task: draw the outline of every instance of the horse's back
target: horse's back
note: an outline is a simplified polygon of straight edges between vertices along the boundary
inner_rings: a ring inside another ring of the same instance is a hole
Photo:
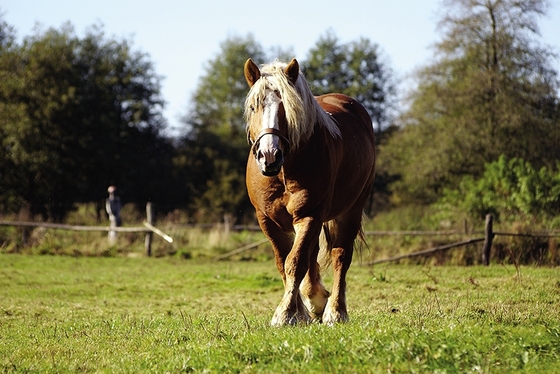
[[[321,107],[334,118],[341,132],[341,137],[337,139],[330,139],[331,157],[338,159],[334,187],[333,205],[334,211],[339,211],[335,207],[340,204],[344,205],[349,208],[347,199],[354,201],[351,205],[361,210],[366,198],[370,194],[374,179],[375,165],[375,138],[371,118],[363,106],[353,98],[342,94],[335,94],[321,95],[316,98]],[[338,153],[338,158],[331,154]]]
[[[352,169],[352,163],[356,163],[367,168],[368,166],[373,170],[375,162],[375,137],[370,116],[362,105],[354,99],[346,95],[336,93],[319,96],[316,99],[321,106],[336,122],[341,134],[340,139],[332,139],[331,149],[340,149],[344,159],[343,163],[343,167]]]
[[[370,143],[374,146],[374,132],[370,116],[362,105],[354,99],[346,95],[338,93],[334,93],[330,94],[327,94],[316,97],[316,100],[325,111],[335,118],[342,132],[345,130],[367,136]]]

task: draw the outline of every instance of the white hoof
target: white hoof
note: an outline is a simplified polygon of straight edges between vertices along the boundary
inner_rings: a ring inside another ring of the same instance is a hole
[[[323,318],[322,319],[323,323],[327,325],[332,326],[338,323],[346,323],[349,319],[348,314],[345,309],[343,310],[338,310],[333,308],[328,304],[323,314]]]
[[[273,317],[271,321],[271,326],[278,327],[291,325],[292,326],[299,324],[307,324],[311,322],[309,315],[304,311],[297,311],[293,313],[289,313],[284,310],[279,311],[278,308],[275,312]]]

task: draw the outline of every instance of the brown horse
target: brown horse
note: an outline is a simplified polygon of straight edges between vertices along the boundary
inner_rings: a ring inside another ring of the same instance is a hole
[[[276,259],[276,264],[284,284],[284,295],[273,316],[271,324],[277,326],[320,320],[329,325],[348,320],[346,301],[346,274],[352,261],[353,245],[358,234],[362,234],[361,224],[363,208],[373,186],[375,161],[374,134],[371,119],[363,106],[351,98],[341,94],[328,94],[314,98],[295,58],[288,64],[277,62],[259,67],[250,59],[244,65],[244,74],[250,88],[245,105],[248,139],[252,147],[247,166],[246,182],[250,199],[255,208],[260,227],[272,244]],[[323,258],[332,263],[334,274],[331,294],[326,290],[321,280],[319,262]]]

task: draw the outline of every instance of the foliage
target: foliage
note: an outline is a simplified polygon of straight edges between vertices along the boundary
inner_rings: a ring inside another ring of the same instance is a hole
[[[319,95],[335,92],[343,93],[354,98],[364,106],[372,119],[376,134],[376,142],[390,134],[389,124],[392,122],[396,105],[396,85],[394,75],[379,46],[368,39],[363,38],[343,44],[330,29],[326,34],[320,37],[308,53],[306,60],[302,62],[303,71],[314,94]],[[366,213],[370,215],[387,205],[386,200],[388,185],[394,180],[393,176],[385,172],[377,172],[372,194],[365,208]]]
[[[437,267],[407,266],[351,267],[348,277],[348,303],[351,309],[351,322],[331,327],[316,324],[286,328],[270,328],[269,319],[281,295],[282,284],[272,261],[257,263],[204,263],[162,259],[37,257],[1,255],[0,300],[0,367],[3,372],[269,372],[298,372],[315,373],[338,372],[503,372],[554,373],[560,361],[559,280],[556,269],[522,267],[518,276],[513,266],[477,267]]]
[[[248,149],[246,139],[243,112],[245,96],[248,90],[242,68],[247,58],[252,57],[257,60],[264,60],[264,53],[262,48],[250,34],[247,38],[235,37],[229,38],[221,44],[221,52],[213,59],[208,62],[205,72],[193,97],[192,108],[183,120],[187,130],[178,147],[175,167],[182,169],[179,178],[183,181],[190,196],[190,209],[202,214],[202,218],[213,220],[221,220],[224,214],[234,215],[241,219],[250,206],[246,192],[244,178]]]
[[[184,117],[185,132],[172,142],[162,134],[165,123],[162,114],[163,101],[160,95],[160,80],[146,54],[132,50],[131,41],[106,38],[101,27],[93,25],[82,38],[76,35],[70,23],[58,29],[38,30],[18,45],[13,29],[0,18],[0,173],[0,210],[4,215],[28,210],[30,216],[21,216],[24,220],[40,214],[43,219],[62,221],[78,202],[96,202],[100,212],[107,185],[115,184],[123,202],[135,202],[139,207],[149,199],[165,210],[177,207],[187,208],[191,219],[202,221],[221,221],[224,216],[243,221],[254,216],[245,190],[244,177],[248,150],[244,128],[243,109],[247,87],[241,68],[249,56],[258,62],[295,57],[292,51],[273,48],[266,52],[253,36],[228,38],[221,45],[221,51],[209,61],[192,100],[191,107]],[[341,46],[333,35],[327,34],[309,54],[310,62],[302,61],[318,90],[343,91],[363,102],[381,128],[387,122],[389,109],[394,92],[390,71],[381,60],[378,46],[364,39]],[[339,49],[335,55],[321,55],[330,42]],[[328,87],[320,85],[336,76]],[[336,56],[338,66],[328,62]]]
[[[513,1],[488,1],[455,0],[445,2],[445,13],[440,24],[445,37],[436,46],[436,62],[418,71],[418,85],[410,96],[410,107],[399,119],[401,127],[380,151],[381,169],[397,174],[400,179],[393,184],[394,202],[430,203],[437,200],[444,188],[456,188],[466,174],[479,178],[484,171],[484,164],[496,160],[501,155],[511,158],[520,158],[539,168],[543,166],[553,167],[560,158],[560,108],[557,92],[559,85],[557,74],[550,64],[555,55],[539,45],[535,37],[538,33],[537,18],[545,14],[548,2],[539,0]]]
[[[346,44],[341,44],[333,32],[329,31],[317,41],[315,45],[309,52],[305,62],[303,63],[305,76],[315,95],[337,92],[343,93],[354,98],[364,106],[377,126],[378,131],[383,131],[391,121],[390,113],[395,106],[395,84],[392,72],[388,64],[382,58],[382,54],[378,45],[365,38],[361,38]]]
[[[93,26],[80,38],[69,23],[59,29],[38,30],[18,43],[14,29],[0,17],[0,212],[4,215],[28,211],[45,219],[61,221],[81,202],[95,202],[100,213],[107,186],[116,183],[123,201],[142,205],[150,199],[162,210],[187,208],[189,220],[220,221],[225,217],[244,222],[254,219],[243,182],[248,151],[243,122],[243,105],[247,89],[241,68],[249,56],[258,62],[295,57],[292,52],[274,48],[265,52],[253,36],[228,38],[221,44],[219,53],[209,60],[184,119],[185,132],[173,142],[165,137],[159,78],[147,54],[133,50],[131,41],[107,38],[100,26]],[[513,197],[486,196],[484,205],[473,197],[468,208],[472,215],[499,208],[501,216],[552,216],[555,205],[554,169],[560,158],[560,110],[557,73],[550,65],[556,55],[538,42],[538,17],[545,15],[549,5],[546,0],[501,1],[447,0],[440,25],[444,37],[436,45],[434,62],[417,72],[417,86],[409,97],[410,105],[393,124],[395,81],[378,45],[364,38],[344,44],[330,31],[320,37],[301,65],[315,94],[333,91],[343,92],[363,102],[382,134],[375,190],[375,203],[369,202],[367,212],[396,205],[428,205],[438,200],[447,189],[449,200],[458,191],[476,191],[485,172],[484,165],[504,156],[508,160],[521,160],[535,170],[515,166],[525,177],[511,176],[525,187]]]
[[[0,51],[4,51],[8,48],[14,43],[15,37],[15,32],[14,28],[10,25],[3,19],[4,13],[0,7]]]
[[[476,219],[491,213],[497,218],[505,221],[520,220],[531,220],[531,216],[542,221],[556,217],[560,211],[560,162],[555,170],[544,167],[537,170],[528,162],[515,158],[508,160],[502,155],[497,161],[486,164],[484,173],[479,179],[468,176],[463,178],[458,189],[446,190],[439,204],[448,206],[466,212]]]
[[[17,210],[24,204],[28,205],[32,215],[38,214],[58,221],[62,220],[78,201],[94,201],[103,198],[108,185],[117,184],[129,201],[145,201],[156,194],[158,186],[148,181],[156,179],[164,180],[166,168],[165,153],[171,145],[160,134],[164,124],[161,112],[163,103],[160,97],[159,77],[155,74],[151,63],[144,54],[132,51],[129,42],[106,39],[100,27],[92,27],[83,39],[76,36],[69,23],[59,30],[51,29],[26,38],[21,45],[13,44],[0,53],[0,125],[1,156],[0,167],[4,176],[0,184],[7,193],[0,198],[3,211]]]

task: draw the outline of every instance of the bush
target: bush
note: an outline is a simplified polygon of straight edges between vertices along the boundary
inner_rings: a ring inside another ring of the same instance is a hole
[[[451,211],[457,209],[468,214],[473,219],[477,220],[489,213],[493,214],[498,221],[512,222],[516,220],[545,223],[553,221],[560,211],[560,163],[555,171],[544,167],[539,170],[534,169],[531,164],[521,159],[515,158],[508,160],[502,155],[497,161],[487,164],[483,175],[479,180],[469,176],[463,178],[458,189],[452,190],[445,190],[444,195],[436,205],[441,209]]]

